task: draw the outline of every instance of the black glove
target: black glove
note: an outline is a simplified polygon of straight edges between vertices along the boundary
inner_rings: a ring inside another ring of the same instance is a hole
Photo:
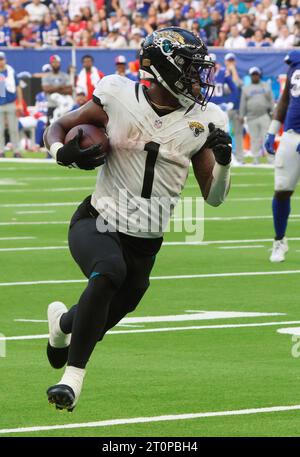
[[[208,123],[209,132],[210,132],[206,142],[205,147],[212,149],[215,157],[216,162],[223,166],[228,165],[231,161],[232,144],[232,140],[229,134],[219,128],[215,128],[215,125],[212,123]]]
[[[71,140],[58,150],[56,158],[58,164],[71,167],[79,168],[87,170],[91,170],[104,163],[106,154],[101,151],[101,144],[97,144],[85,149],[81,149],[79,144],[82,137],[83,133],[82,129],[79,129],[77,135]]]

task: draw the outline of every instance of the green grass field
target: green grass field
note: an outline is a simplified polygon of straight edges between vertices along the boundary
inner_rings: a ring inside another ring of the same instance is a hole
[[[0,436],[238,436],[299,436],[300,410],[288,408],[300,405],[300,359],[292,357],[292,336],[279,334],[278,329],[300,325],[299,275],[300,271],[300,198],[294,198],[292,206],[293,216],[289,223],[290,251],[285,263],[272,265],[268,260],[272,236],[271,201],[273,189],[273,170],[266,168],[234,168],[230,194],[227,202],[219,208],[205,207],[205,244],[185,244],[184,233],[169,233],[158,257],[152,275],[151,287],[131,318],[156,317],[155,321],[139,319],[114,328],[97,347],[90,362],[80,402],[72,414],[58,412],[48,404],[45,392],[47,387],[59,381],[61,373],[49,368],[45,354],[47,327],[45,322],[47,305],[54,300],[62,300],[69,306],[75,303],[84,286],[84,278],[69,254],[66,241],[69,220],[77,204],[93,190],[95,173],[64,169],[46,162],[42,164],[0,163],[0,311],[0,333],[12,339],[6,340],[6,357],[0,357]],[[190,174],[184,196],[196,196],[198,192],[194,177]],[[145,422],[133,423],[128,420],[143,417]],[[224,313],[203,315],[203,311]],[[245,313],[236,316],[227,312]],[[170,416],[167,421],[159,416]],[[221,413],[207,415],[201,413]]]

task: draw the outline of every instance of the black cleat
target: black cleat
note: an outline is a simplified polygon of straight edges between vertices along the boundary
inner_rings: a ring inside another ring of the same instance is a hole
[[[53,368],[58,369],[63,368],[66,363],[68,358],[69,346],[62,348],[56,348],[50,345],[50,344],[48,340],[47,349],[47,354],[48,360],[50,364]]]
[[[58,384],[48,388],[47,392],[48,400],[50,404],[55,404],[57,410],[62,410],[66,409],[68,412],[72,412],[75,406],[74,403],[75,399],[75,395],[73,390],[70,386],[62,384]]]

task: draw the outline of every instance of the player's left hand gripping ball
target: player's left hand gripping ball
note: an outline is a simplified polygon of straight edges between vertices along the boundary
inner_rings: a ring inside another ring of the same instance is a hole
[[[215,157],[216,162],[224,166],[228,165],[231,161],[232,145],[232,140],[230,135],[224,131],[218,128],[215,128],[215,125],[213,123],[209,123],[208,126],[209,130],[209,134],[205,146],[207,148],[212,149]]]

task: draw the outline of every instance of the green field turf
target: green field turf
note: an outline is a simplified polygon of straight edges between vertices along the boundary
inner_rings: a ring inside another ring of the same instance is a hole
[[[288,235],[292,239],[286,262],[274,265],[269,262],[272,235],[271,202],[273,187],[273,170],[266,168],[234,168],[230,194],[227,202],[219,208],[205,207],[205,242],[213,242],[202,245],[184,244],[186,233],[167,233],[165,242],[181,241],[180,245],[166,244],[162,248],[152,272],[151,287],[138,308],[130,317],[169,316],[198,314],[202,311],[264,313],[283,313],[279,315],[210,318],[205,321],[197,318],[135,323],[136,327],[117,326],[97,347],[89,364],[84,388],[79,403],[72,414],[58,412],[47,403],[46,388],[60,380],[62,372],[51,369],[45,357],[46,337],[33,339],[31,335],[45,335],[48,331],[46,322],[23,322],[15,319],[45,320],[48,302],[61,299],[69,306],[75,303],[84,286],[84,282],[67,282],[71,280],[85,280],[66,247],[68,222],[77,204],[93,190],[95,173],[61,168],[46,162],[42,164],[0,163],[0,332],[7,337],[28,336],[28,339],[11,339],[6,342],[6,357],[0,357],[0,436],[278,436],[299,436],[300,409],[277,411],[277,407],[300,405],[300,358],[291,357],[292,337],[276,333],[278,329],[300,325],[299,275],[300,271],[300,196],[293,199]],[[178,419],[153,422],[102,425],[102,421],[182,415],[246,410],[255,409],[252,414],[227,415]],[[198,196],[195,180],[190,172],[184,197]],[[5,432],[9,429],[18,429],[37,426],[37,430]],[[49,429],[48,427],[78,424],[76,428]],[[259,409],[275,407],[275,411],[264,412]],[[84,425],[91,422],[97,422],[89,428]]]

